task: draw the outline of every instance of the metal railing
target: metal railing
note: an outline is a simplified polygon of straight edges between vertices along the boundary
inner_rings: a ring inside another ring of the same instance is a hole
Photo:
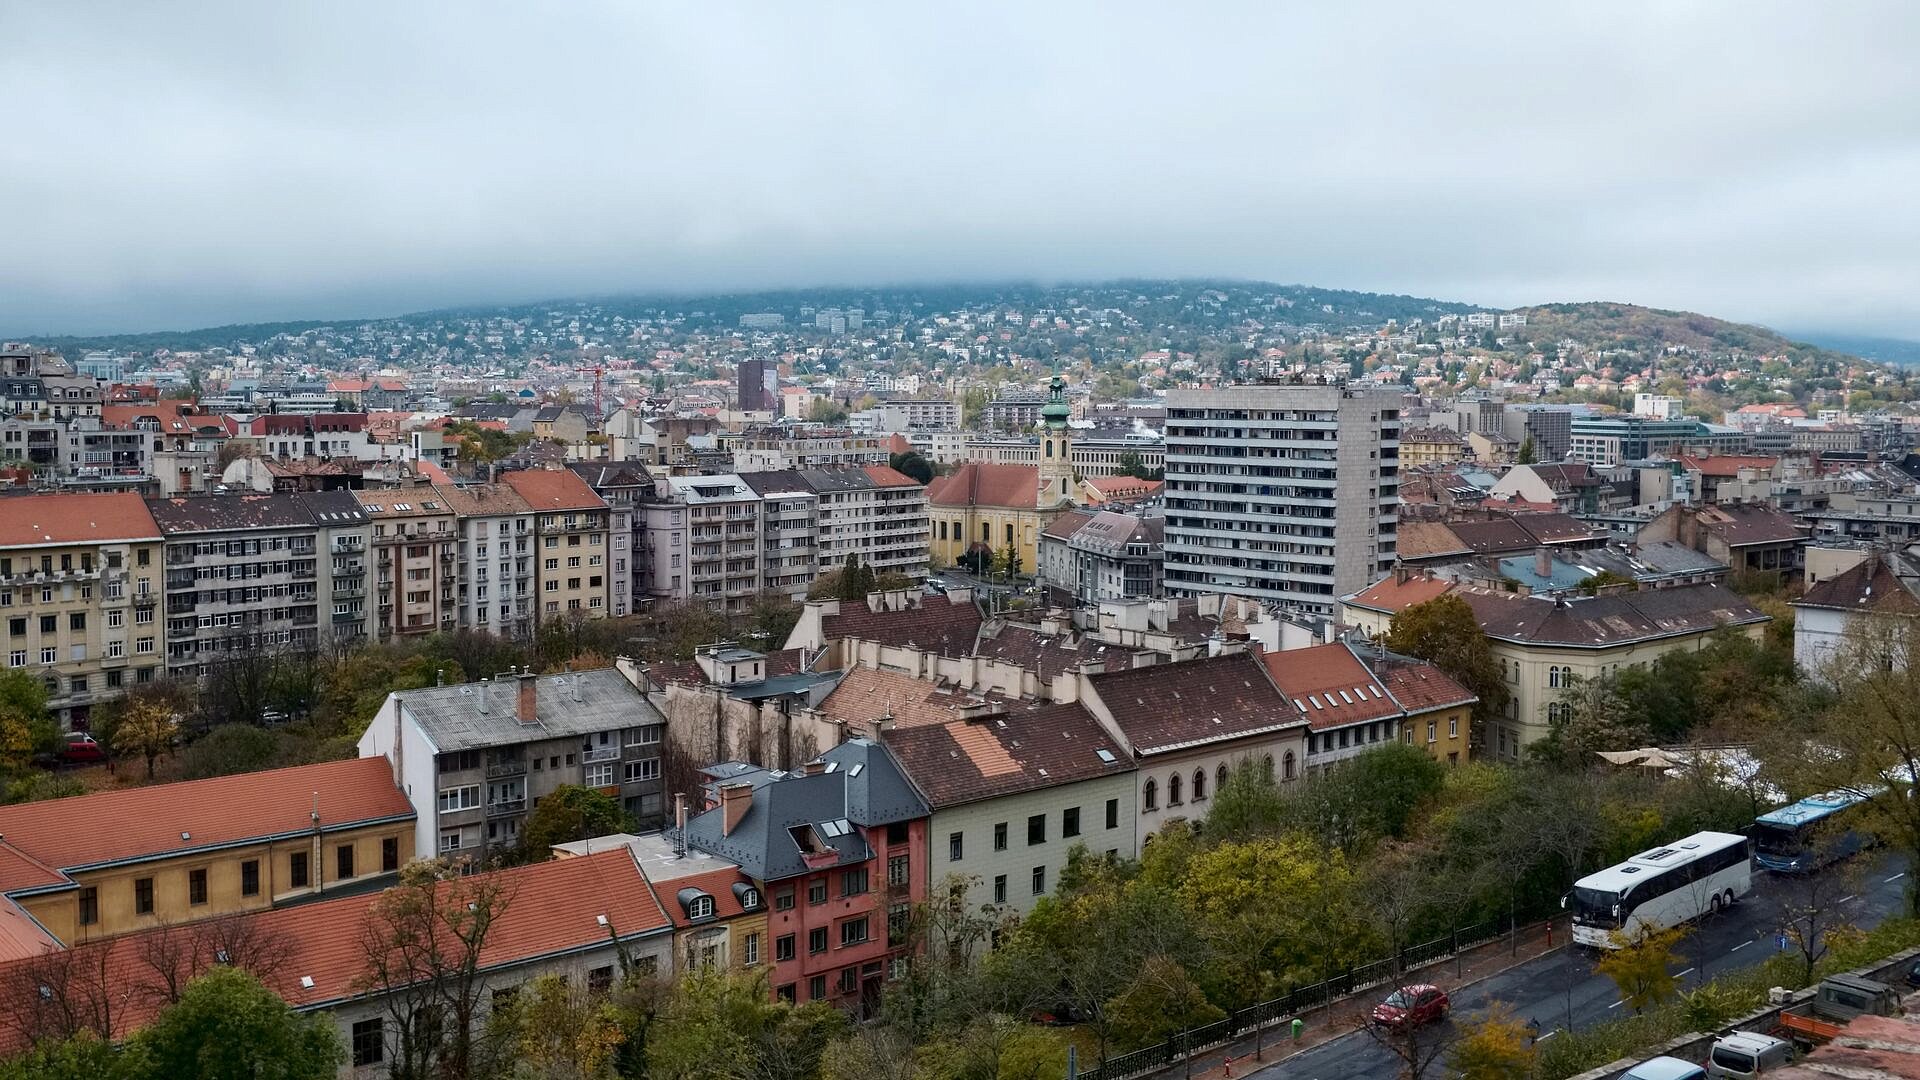
[[[1454,930],[1447,936],[1402,949],[1398,958],[1390,957],[1347,969],[1321,982],[1293,989],[1288,994],[1235,1011],[1227,1019],[1178,1033],[1165,1042],[1120,1055],[1111,1056],[1097,1066],[1079,1073],[1081,1080],[1127,1080],[1171,1067],[1190,1056],[1234,1042],[1252,1032],[1279,1024],[1314,1009],[1330,1006],[1335,1000],[1392,981],[1396,968],[1401,972],[1450,957],[1513,931],[1509,921],[1500,919]]]

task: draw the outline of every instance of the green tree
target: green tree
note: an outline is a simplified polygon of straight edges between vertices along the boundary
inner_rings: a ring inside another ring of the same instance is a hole
[[[1537,453],[1532,435],[1527,433],[1523,439],[1516,456],[1516,464],[1529,465],[1537,463]]]
[[[924,485],[930,483],[936,474],[932,464],[916,451],[892,454],[889,463],[892,468]]]
[[[848,411],[843,405],[828,398],[815,398],[809,410],[808,419],[814,422],[829,424],[839,424],[847,419]]]
[[[497,1063],[494,1073],[504,1077],[526,1076],[540,1080],[600,1080],[614,1076],[614,1066],[626,1036],[619,1008],[607,997],[572,984],[559,976],[542,975],[522,985],[506,1004],[494,1007],[488,1022],[488,1046]]]
[[[196,779],[263,770],[274,766],[280,755],[280,740],[273,732],[248,724],[225,724],[213,728],[189,743],[181,753],[181,774],[184,779]]]
[[[1015,547],[1009,544],[1000,554],[995,561],[997,570],[1004,576],[1010,579],[1020,573],[1022,568],[1021,552]]]
[[[325,1080],[334,1076],[346,1056],[328,1018],[300,1016],[249,973],[234,967],[217,967],[189,983],[178,1002],[164,1009],[134,1038],[149,1058],[152,1075],[167,1077],[196,1077],[202,1080]]]
[[[1644,932],[1630,939],[1616,931],[1616,947],[1605,953],[1595,965],[1596,970],[1614,982],[1622,998],[1636,1014],[1672,999],[1677,992],[1677,981],[1672,972],[1677,946],[1686,933],[1683,929]]]
[[[843,566],[840,571],[835,588],[835,597],[844,600],[863,600],[874,588],[876,580],[874,571],[863,564],[856,553],[849,553]]]
[[[0,771],[20,772],[28,768],[35,752],[47,749],[58,737],[46,713],[47,692],[43,682],[19,668],[0,669]]]
[[[1475,722],[1483,724],[1505,713],[1511,694],[1471,606],[1459,596],[1449,594],[1409,607],[1394,616],[1384,640],[1389,649],[1429,661],[1480,698],[1474,709]]]
[[[1448,1055],[1448,1066],[1459,1080],[1528,1080],[1532,1077],[1535,1059],[1531,1031],[1506,1004],[1494,1001],[1477,1021],[1466,1027]]]
[[[702,969],[678,981],[662,1010],[662,1022],[651,1036],[648,1044],[649,1076],[655,1080],[738,1080],[766,1076],[804,1078],[816,1074],[826,1047],[849,1028],[847,1014],[821,1001],[795,1006],[771,998],[765,975],[742,975]]]
[[[39,1043],[22,1054],[0,1061],[0,1080],[144,1080],[162,1075],[152,1070],[143,1046],[137,1040],[123,1047],[115,1047],[89,1031],[64,1039]]]
[[[614,798],[596,789],[575,785],[561,785],[540,800],[528,817],[519,844],[519,859],[528,862],[539,862],[550,858],[552,845],[635,830],[636,826],[633,820]]]

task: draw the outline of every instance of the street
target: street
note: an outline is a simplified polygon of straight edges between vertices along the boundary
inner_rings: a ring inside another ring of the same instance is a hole
[[[1624,1006],[1611,979],[1595,973],[1593,955],[1564,948],[1456,992],[1448,984],[1445,963],[1428,969],[1421,975],[1450,992],[1454,1018],[1467,1023],[1492,1002],[1507,1002],[1521,1019],[1538,1021],[1542,1041],[1569,1027],[1583,1028],[1619,1017]],[[1690,989],[1725,972],[1756,964],[1776,950],[1783,898],[1792,896],[1794,882],[1756,871],[1753,892],[1723,917],[1700,921],[1678,950],[1684,955],[1681,988]],[[1377,1080],[1397,1074],[1400,1060],[1363,1032],[1355,1031],[1251,1074],[1266,1080]],[[1840,898],[1837,905],[1854,925],[1868,929],[1901,909],[1906,885],[1903,860],[1893,855],[1868,856],[1852,872],[1858,876],[1858,893]],[[1827,874],[1848,873],[1845,865],[1828,869]]]

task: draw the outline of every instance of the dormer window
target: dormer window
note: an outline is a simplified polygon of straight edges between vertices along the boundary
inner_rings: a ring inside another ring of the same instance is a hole
[[[710,896],[701,895],[692,899],[689,905],[688,914],[691,919],[699,919],[712,918],[715,912],[714,901]]]
[[[740,892],[739,899],[742,909],[747,911],[756,910],[760,907],[760,897],[758,891],[752,888],[746,888]]]

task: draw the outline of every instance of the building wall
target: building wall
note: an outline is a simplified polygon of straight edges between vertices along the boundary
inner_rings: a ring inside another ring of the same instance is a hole
[[[848,1006],[859,1000],[863,985],[876,990],[899,971],[892,964],[911,952],[907,939],[890,945],[888,915],[902,916],[926,896],[927,819],[905,822],[899,839],[890,839],[887,826],[862,830],[875,856],[864,865],[868,873],[868,890],[848,897],[841,892],[842,867],[774,882],[758,883],[769,904],[768,931],[775,957],[781,937],[793,936],[794,959],[773,962],[771,976],[776,995],[791,991],[796,1001],[825,1000]],[[868,921],[867,941],[843,947],[840,936],[843,923],[865,916]],[[889,886],[889,860],[896,855],[907,857],[904,886]],[[818,926],[827,929],[827,949],[817,954],[809,951],[809,932]],[[826,882],[828,899],[822,904],[809,903],[809,885],[816,880]],[[854,970],[854,992],[840,990],[840,972]],[[811,980],[817,976],[825,979],[825,994],[814,995]],[[791,892],[792,905],[782,909],[784,895]]]
[[[170,674],[191,678],[204,675],[208,666],[233,657],[288,647],[305,651],[316,647],[320,637],[317,529],[308,525],[265,529],[191,531],[171,534],[165,544],[167,665]]]
[[[710,958],[715,969],[728,971],[755,972],[767,969],[772,962],[768,912],[764,908],[734,917],[680,929],[675,935],[675,971],[685,973],[708,968]],[[663,905],[677,905],[674,897],[680,882],[670,880],[654,883]],[[714,948],[714,955],[709,958],[706,949]],[[750,952],[756,957],[749,961]]]
[[[6,626],[6,664],[40,678],[47,686],[49,714],[65,729],[86,731],[93,706],[120,697],[127,687],[155,680],[163,665],[163,550],[158,539],[61,545],[12,549],[0,557],[0,618]]]
[[[1069,785],[1027,792],[936,810],[930,821],[927,889],[930,895],[945,895],[941,884],[951,875],[973,878],[967,893],[967,906],[973,910],[990,905],[1008,913],[1026,914],[1040,897],[1056,889],[1072,848],[1083,844],[1095,857],[1110,852],[1129,859],[1139,848],[1135,778],[1129,771]],[[1028,821],[1037,814],[1045,817],[1044,839],[1039,844],[1029,844]],[[1078,834],[1067,836],[1063,817],[1069,808],[1078,809]],[[996,826],[1006,828],[1007,849],[994,850]],[[1041,893],[1036,894],[1032,887],[1034,868],[1043,869]],[[1107,828],[1106,806],[1111,802],[1115,805],[1115,826]],[[995,881],[1005,877],[1005,899],[996,899]],[[951,859],[954,835],[959,835],[961,859]]]
[[[411,492],[398,491],[360,492],[362,504],[370,510],[375,569],[374,598],[375,617],[369,619],[370,627],[383,641],[398,636],[422,635],[457,626],[458,541],[453,513],[446,511],[371,512],[371,505],[387,507],[399,504],[417,508],[434,498],[430,488]]]
[[[461,578],[458,585],[460,625],[520,639],[532,633],[537,596],[534,573],[535,543],[532,513],[464,517],[459,520]]]
[[[929,507],[930,527],[929,556],[932,565],[944,567],[956,564],[975,542],[986,542],[997,560],[1010,544],[1019,551],[1021,572],[1030,574],[1038,564],[1038,539],[1041,531],[1059,512],[1056,508],[1047,510],[982,506],[947,506],[932,503]]]
[[[1216,797],[1220,770],[1223,766],[1230,772],[1246,761],[1263,767],[1270,756],[1275,779],[1284,785],[1305,777],[1305,754],[1304,723],[1299,730],[1202,746],[1142,758],[1134,778],[1139,815],[1137,832],[1140,847],[1144,849],[1152,834],[1176,818],[1193,822],[1204,821]],[[1197,801],[1191,798],[1193,775],[1204,770],[1207,779],[1206,797]],[[1180,802],[1171,800],[1171,779],[1177,774],[1180,778]],[[1291,779],[1287,775],[1286,765],[1289,754],[1297,767]],[[1146,790],[1149,783],[1155,785],[1151,806]]]
[[[607,615],[610,577],[608,509],[600,508],[540,513],[536,520],[537,539],[536,572],[539,600],[536,610],[536,621],[580,617],[598,618]]]
[[[140,930],[265,908],[294,899],[321,894],[330,889],[376,879],[392,871],[383,869],[383,841],[394,840],[399,865],[411,859],[414,846],[412,821],[384,823],[203,852],[73,874],[79,888],[21,900],[22,906],[67,946]],[[85,888],[97,889],[98,921],[87,925],[80,924],[81,894]],[[136,882],[144,878],[153,882],[153,911],[146,915],[135,911]],[[259,862],[260,890],[255,896],[242,894],[242,864],[251,861]],[[190,874],[197,869],[207,870],[207,900],[201,904],[190,902]],[[336,848],[349,845],[354,851],[354,875],[343,879],[337,875]],[[306,854],[309,885],[292,886],[292,863],[298,854]]]
[[[1411,715],[1404,720],[1402,726],[1402,740],[1424,749],[1436,760],[1449,765],[1463,764],[1471,759],[1471,706],[1454,706]]]

